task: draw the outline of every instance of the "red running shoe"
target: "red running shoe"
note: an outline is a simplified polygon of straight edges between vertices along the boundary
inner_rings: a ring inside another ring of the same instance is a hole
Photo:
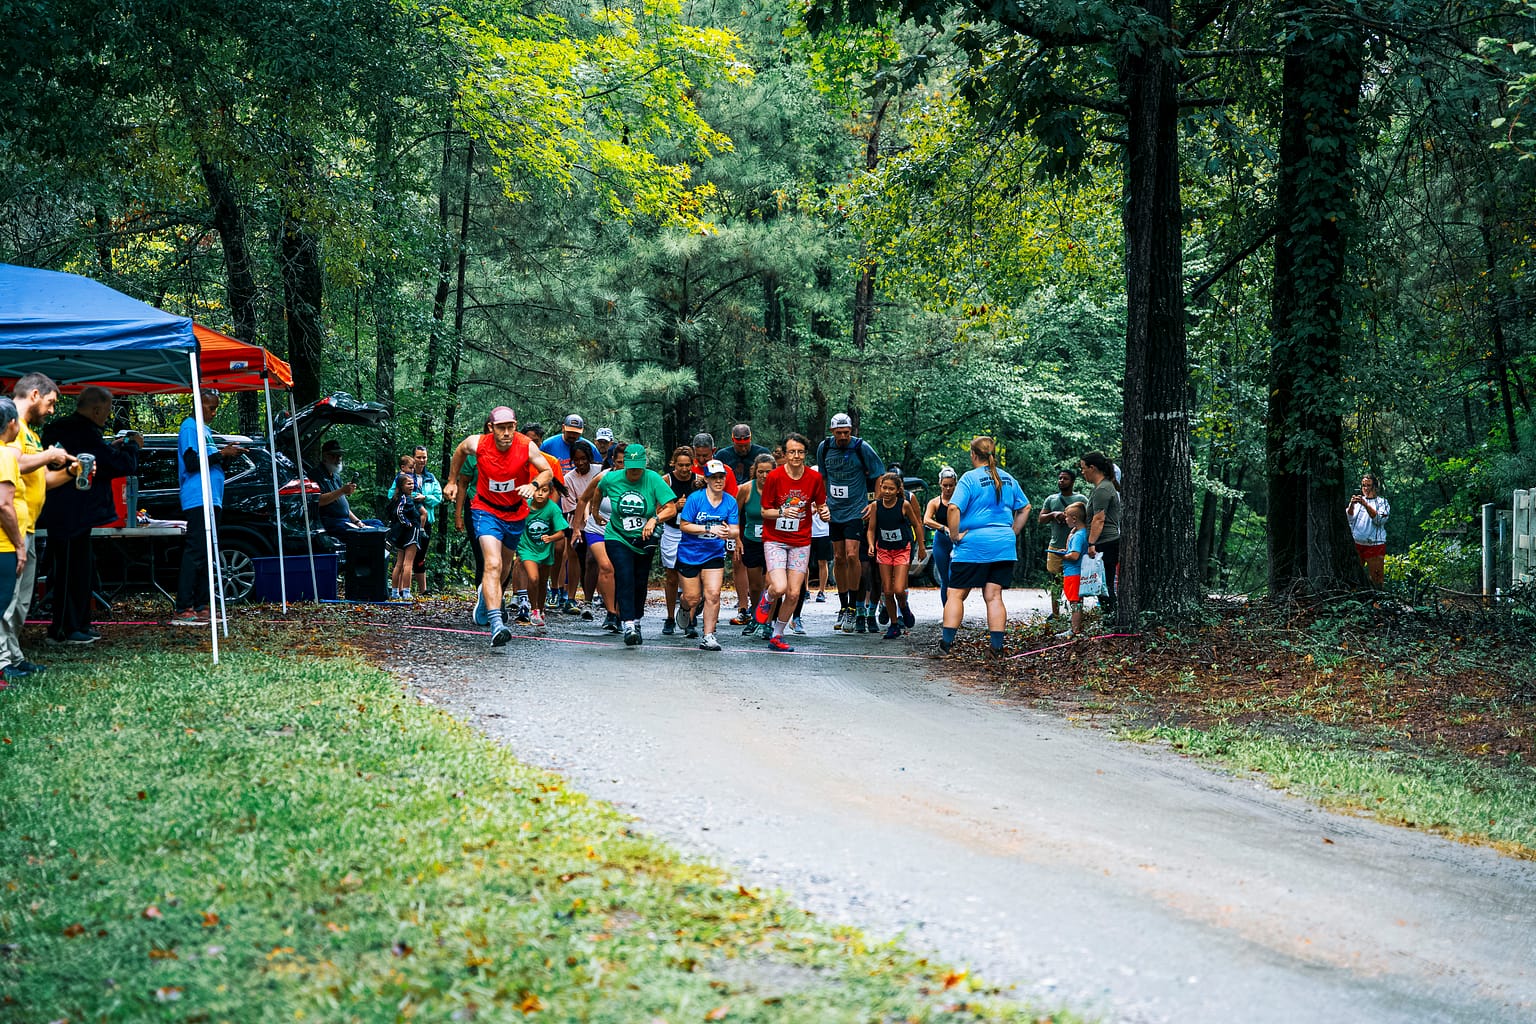
[[[768,624],[771,606],[771,597],[769,592],[765,590],[758,604],[755,609],[754,616],[756,622],[760,625]]]
[[[769,639],[768,646],[775,651],[784,652],[793,652],[794,648],[781,636],[774,636]]]

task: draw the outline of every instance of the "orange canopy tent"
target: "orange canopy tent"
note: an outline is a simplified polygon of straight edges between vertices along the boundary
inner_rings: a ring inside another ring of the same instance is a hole
[[[266,385],[280,390],[291,390],[293,382],[290,364],[260,346],[244,343],[195,322],[192,329],[199,349],[199,373],[202,387],[225,391],[262,391]],[[62,387],[63,392],[74,394],[91,385],[105,387],[117,395],[185,394],[189,389],[185,385],[105,379],[98,381],[72,382]]]

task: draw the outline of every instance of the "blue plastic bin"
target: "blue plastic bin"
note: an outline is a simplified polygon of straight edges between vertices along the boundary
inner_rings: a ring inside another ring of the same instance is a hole
[[[287,598],[290,602],[315,600],[317,596],[314,592],[307,554],[284,556],[286,575]],[[252,596],[256,601],[279,602],[282,598],[279,558],[275,557],[252,558],[255,570],[255,577]],[[331,553],[314,555],[315,581],[319,587],[318,599],[336,599],[338,583],[338,555]]]

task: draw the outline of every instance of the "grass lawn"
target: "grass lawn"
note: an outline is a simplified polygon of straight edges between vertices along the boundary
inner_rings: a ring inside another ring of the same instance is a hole
[[[289,650],[281,654],[231,653],[217,669],[195,651],[86,652],[0,697],[0,1021],[449,1021],[522,1019],[583,1022],[1052,1020],[962,975],[812,917],[770,894],[755,893],[635,832],[617,812],[524,765],[462,723],[411,700],[388,676],[360,661]]]

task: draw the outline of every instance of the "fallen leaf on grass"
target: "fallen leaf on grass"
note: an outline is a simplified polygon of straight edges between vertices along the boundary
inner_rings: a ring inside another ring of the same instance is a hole
[[[531,993],[527,993],[516,1008],[525,1014],[530,1014],[544,1010],[544,1005],[536,994]]]
[[[73,938],[84,934],[85,930],[84,926],[79,923],[74,923],[64,929],[62,934],[67,938]]]
[[[142,912],[142,916],[146,919],[155,920],[159,920],[163,918],[162,912],[154,905],[150,905]]]
[[[155,989],[155,996],[158,1001],[165,1002],[170,1002],[180,1000],[182,993],[182,988],[172,986],[159,988]]]
[[[968,977],[968,971],[949,972],[943,979],[943,988],[947,990],[955,987],[963,982]]]
[[[1323,836],[1322,843],[1329,845],[1334,845],[1334,841],[1331,839]]]
[[[392,945],[391,950],[392,955],[403,958],[412,954],[414,948],[409,945],[401,942],[397,942]]]
[[[148,955],[150,959],[168,959],[173,960],[180,959],[173,948],[151,947]]]
[[[729,1011],[729,1003],[716,1008],[705,1015],[704,1021],[719,1021],[725,1019]]]
[[[205,911],[202,916],[202,926],[206,928],[212,928],[217,926],[220,922],[219,914],[209,911]]]

